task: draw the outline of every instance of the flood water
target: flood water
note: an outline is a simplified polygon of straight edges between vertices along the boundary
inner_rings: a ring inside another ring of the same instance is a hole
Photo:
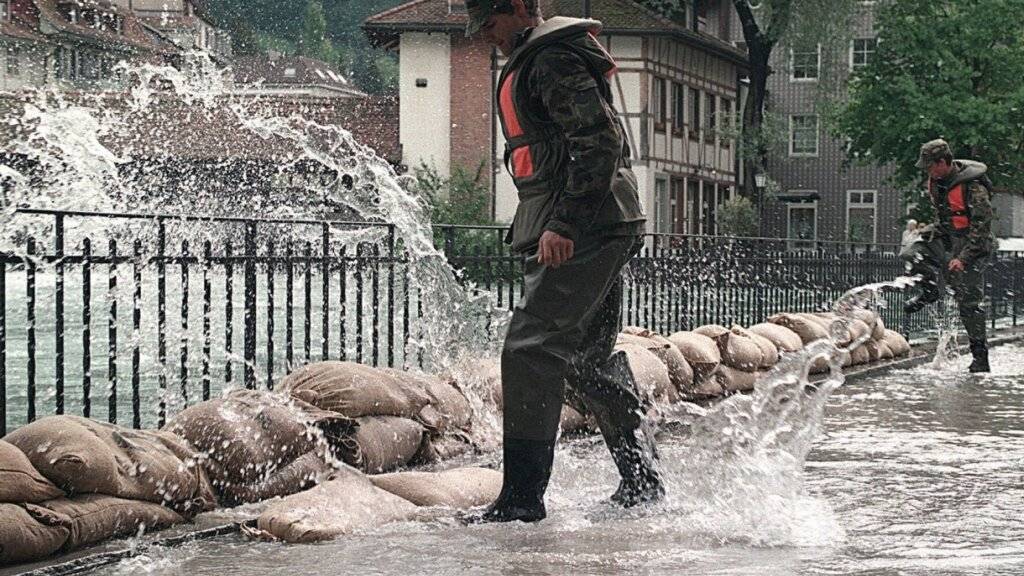
[[[602,443],[593,439],[570,440],[559,452],[549,499],[549,518],[536,525],[461,526],[440,512],[436,522],[396,524],[321,545],[287,545],[249,542],[233,536],[150,553],[103,570],[102,574],[162,574],[217,575],[346,573],[351,574],[512,574],[561,575],[569,574],[864,575],[1024,574],[1024,487],[1022,483],[1024,379],[1024,345],[1015,344],[994,349],[992,376],[966,376],[966,357],[948,369],[920,367],[847,383],[826,397],[821,427],[797,419],[822,416],[812,403],[782,419],[774,430],[753,432],[765,422],[710,413],[661,437],[662,456],[670,482],[670,499],[656,508],[626,513],[605,503],[616,478]],[[753,447],[764,434],[789,438]],[[802,463],[799,445],[806,440],[812,448]]]

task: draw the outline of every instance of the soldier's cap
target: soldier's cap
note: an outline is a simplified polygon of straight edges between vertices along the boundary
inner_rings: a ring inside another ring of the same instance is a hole
[[[925,143],[921,146],[918,160],[915,165],[919,169],[926,169],[936,162],[948,156],[952,155],[949,144],[943,139],[936,139]]]
[[[466,0],[466,9],[469,16],[469,20],[466,27],[466,38],[475,35],[484,25],[494,11],[495,5],[503,0]]]

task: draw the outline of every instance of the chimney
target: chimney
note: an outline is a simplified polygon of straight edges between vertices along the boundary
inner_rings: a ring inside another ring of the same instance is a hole
[[[466,14],[466,9],[465,0],[448,0],[449,14]]]

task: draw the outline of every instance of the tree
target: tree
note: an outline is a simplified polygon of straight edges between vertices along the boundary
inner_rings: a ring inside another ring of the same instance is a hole
[[[719,210],[718,219],[718,227],[720,235],[743,237],[756,236],[759,230],[759,221],[756,209],[750,199],[743,197],[734,197],[725,202]]]
[[[949,141],[956,156],[976,159],[988,164],[996,190],[1005,190],[1024,177],[1024,54],[1024,0],[903,0],[882,5],[878,14],[879,44],[873,60],[856,74],[851,84],[848,103],[834,115],[834,132],[850,142],[848,155],[854,161],[896,166],[895,184],[907,190],[909,204],[917,204],[917,216],[926,217],[931,208],[918,191],[922,175],[914,166],[921,143],[941,136]]]
[[[327,24],[322,3],[318,0],[309,0],[306,7],[302,30],[298,43],[298,54],[333,64],[338,60],[338,55],[327,35]]]

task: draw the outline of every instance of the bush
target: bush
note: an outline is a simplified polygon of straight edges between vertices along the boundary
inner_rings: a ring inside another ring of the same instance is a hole
[[[746,197],[736,197],[727,201],[719,208],[718,225],[719,233],[726,236],[747,237],[757,235],[759,230],[758,216],[754,204]]]

